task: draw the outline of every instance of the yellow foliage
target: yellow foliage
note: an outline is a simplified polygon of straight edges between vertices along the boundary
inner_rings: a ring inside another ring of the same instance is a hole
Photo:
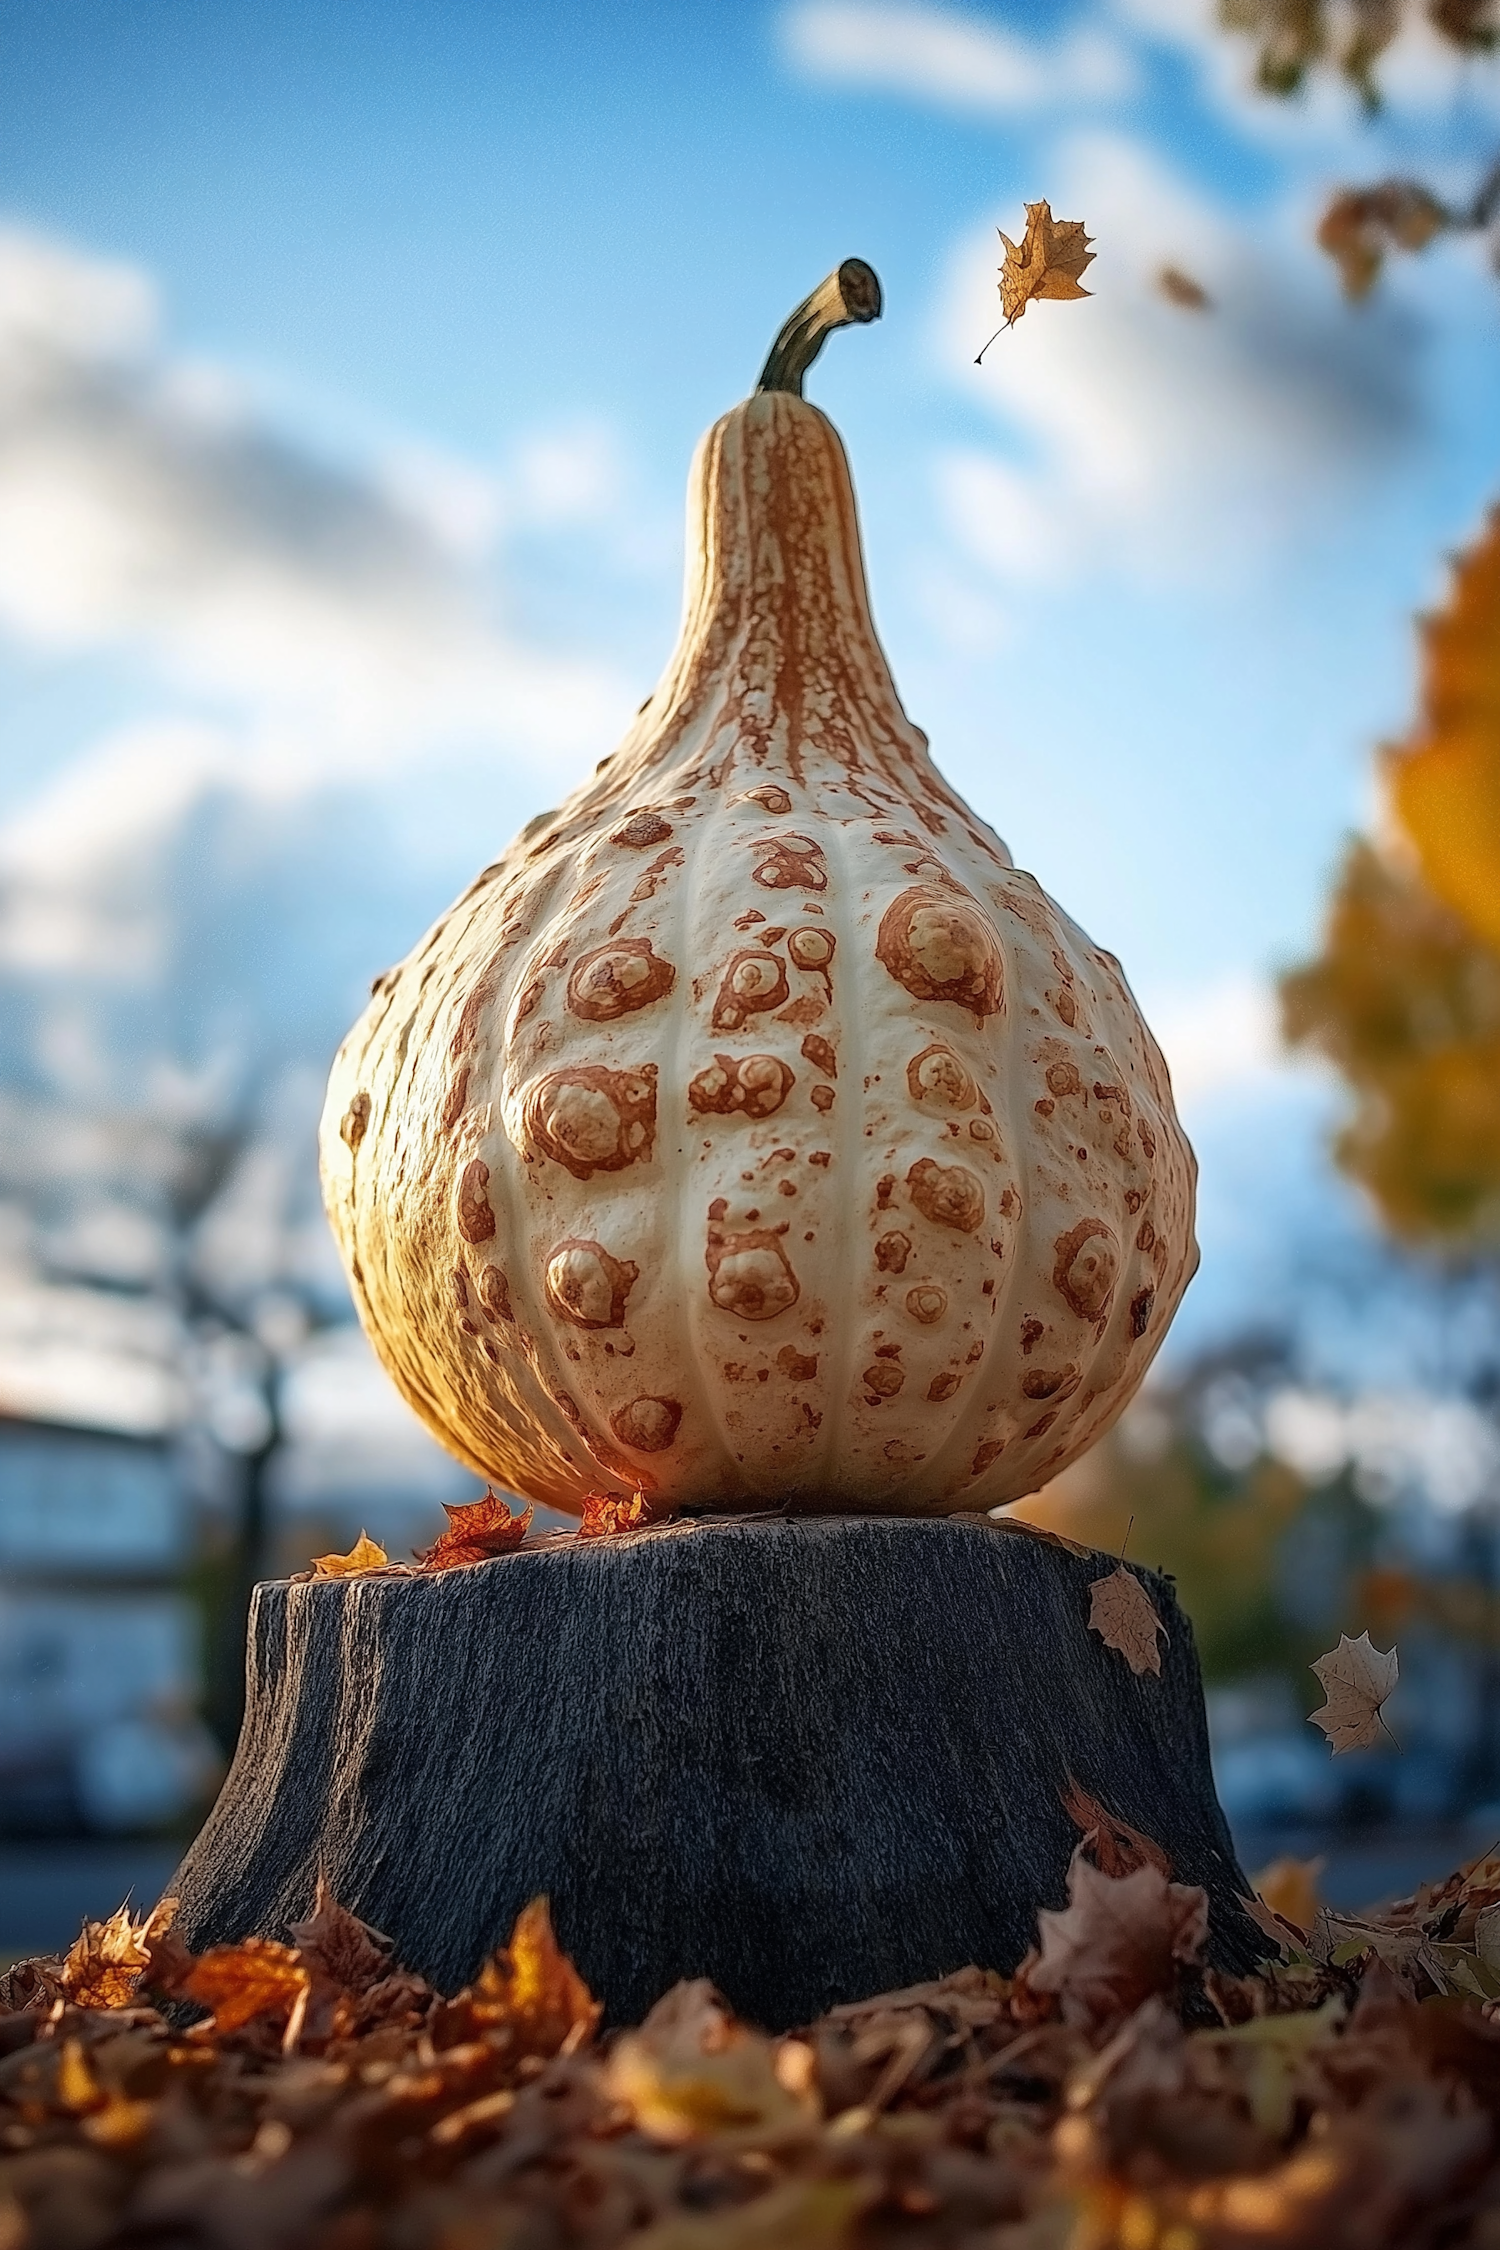
[[[1355,1096],[1355,1111],[1335,1142],[1339,1164],[1371,1193],[1386,1223],[1400,1237],[1462,1247],[1500,1240],[1500,951],[1476,935],[1464,920],[1366,842],[1353,843],[1334,886],[1322,953],[1282,981],[1283,1025],[1289,1043],[1318,1050],[1337,1066]],[[1495,868],[1500,889],[1500,739],[1497,734]]]
[[[1450,599],[1442,612],[1424,622],[1422,715],[1409,741],[1387,755],[1385,776],[1393,811],[1417,852],[1426,884],[1492,946],[1500,947],[1500,509],[1496,509],[1478,543],[1455,563]]]

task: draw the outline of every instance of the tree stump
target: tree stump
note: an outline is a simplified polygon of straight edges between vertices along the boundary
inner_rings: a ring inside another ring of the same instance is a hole
[[[548,1893],[559,1938],[615,2022],[637,2019],[678,1977],[708,1976],[746,2018],[778,2030],[829,2007],[977,1963],[1009,1971],[1034,1939],[1038,1907],[1062,1905],[1078,1829],[1063,1803],[1071,1782],[1164,1847],[1177,1880],[1209,1890],[1211,1960],[1241,1970],[1266,1949],[1234,1902],[1247,1889],[1211,1780],[1203,1698],[1191,1631],[1166,1578],[1138,1571],[1167,1630],[1160,1675],[1137,1675],[1088,1627],[1090,1582],[1115,1565],[1011,1522],[842,1518],[688,1520],[596,1542],[559,1535],[494,1561],[433,1575],[263,1584],[251,1615],[247,1719],[223,1793],[176,1876],[181,1934],[195,1947],[284,1930],[309,1911],[320,1867],[341,1901],[394,1939],[397,1958],[448,1992],[468,1981],[533,1894]]]

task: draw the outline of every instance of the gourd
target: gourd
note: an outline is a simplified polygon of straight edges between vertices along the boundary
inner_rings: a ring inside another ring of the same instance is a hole
[[[534,820],[374,993],[334,1063],[321,1139],[325,1197],[363,1323],[398,1388],[446,1447],[494,1484],[574,1514],[592,1494],[671,1508],[940,1513],[989,1508],[1030,1492],[1095,1441],[1135,1393],[1195,1265],[1193,1156],[1174,1114],[1166,1067],[1113,957],[1094,946],[945,782],[902,708],[871,620],[850,474],[836,430],[801,394],[802,375],[833,328],[879,315],[877,278],[851,259],[796,311],[776,341],[757,390],[706,433],[691,472],[685,615],[675,656],[618,749],[560,809]]]

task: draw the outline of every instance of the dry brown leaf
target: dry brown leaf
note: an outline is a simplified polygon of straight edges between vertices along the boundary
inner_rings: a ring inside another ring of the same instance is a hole
[[[700,1979],[678,1983],[650,2012],[638,2030],[626,2033],[613,2047],[606,2067],[610,2093],[632,2111],[640,2128],[653,2138],[670,2145],[705,2137],[758,2143],[806,2133],[818,2118],[817,2102],[810,2090],[789,2087],[777,2070],[777,2050],[771,2040],[735,2021],[709,1981]]]
[[[312,1916],[289,1927],[303,1967],[322,1975],[348,1993],[361,1994],[390,1974],[390,1941],[335,1901],[325,1875],[320,1871]]]
[[[1069,1903],[1065,1911],[1042,1910],[1038,1917],[1040,1952],[1023,1969],[1031,1991],[1058,1996],[1064,2020],[1085,2025],[1102,2023],[1129,2014],[1151,1994],[1169,1992],[1175,1984],[1177,1965],[1197,1962],[1208,1932],[1208,1897],[1203,1888],[1170,1883],[1157,1866],[1142,1866],[1123,1878],[1108,1878],[1083,1858],[1081,1850],[1075,1851],[1069,1870]]]
[[[523,1542],[532,1523],[535,1509],[529,1504],[521,1513],[513,1512],[506,1500],[488,1489],[481,1501],[468,1505],[443,1504],[449,1527],[434,1544],[416,1555],[422,1572],[432,1572],[471,1564],[512,1551]]]
[[[1160,294],[1179,308],[1194,311],[1211,310],[1213,301],[1208,293],[1198,281],[1175,265],[1167,264],[1160,269],[1156,278],[1156,285]]]
[[[1334,1754],[1374,1744],[1384,1729],[1380,1711],[1397,1684],[1399,1670],[1396,1649],[1383,1653],[1375,1649],[1366,1630],[1356,1642],[1342,1634],[1337,1649],[1322,1656],[1311,1666],[1324,1688],[1326,1704],[1310,1715],[1310,1722],[1325,1732]]]
[[[362,1530],[359,1538],[347,1555],[330,1554],[312,1559],[312,1574],[313,1578],[328,1578],[362,1574],[386,1567],[389,1561],[387,1553]]]
[[[1145,1589],[1131,1571],[1121,1564],[1111,1574],[1090,1583],[1091,1601],[1089,1629],[1099,1632],[1106,1646],[1122,1654],[1137,1676],[1149,1671],[1159,1676],[1161,1665],[1156,1636],[1166,1637],[1166,1631]]]
[[[1018,246],[999,229],[1006,254],[998,285],[1007,326],[1015,324],[1033,299],[1071,299],[1087,297],[1092,293],[1080,286],[1080,277],[1094,257],[1083,222],[1053,219],[1047,200],[1026,204],[1027,224],[1022,243]]]
[[[1316,232],[1319,245],[1337,264],[1344,293],[1352,300],[1365,298],[1377,280],[1386,254],[1392,247],[1411,252],[1420,251],[1453,222],[1453,215],[1416,180],[1392,178],[1370,188],[1341,191],[1330,203]]]
[[[547,1898],[538,1896],[518,1916],[507,1947],[488,1959],[472,1987],[453,2006],[467,2005],[477,2024],[508,2027],[516,2053],[550,2058],[568,2044],[576,2045],[591,2035],[602,2009],[555,1938]]]
[[[152,1913],[135,1919],[124,1904],[104,1922],[87,1922],[63,1962],[57,1980],[70,2001],[78,2007],[106,2009],[128,2007],[134,2003],[139,1979],[151,1960],[151,1941],[165,1931],[175,1910],[176,1900],[166,1900]]]
[[[1115,1878],[1126,1875],[1143,1865],[1155,1865],[1166,1878],[1173,1872],[1168,1854],[1151,1838],[1125,1822],[1087,1793],[1070,1773],[1062,1797],[1063,1808],[1082,1833],[1081,1849],[1087,1850],[1102,1873]]]
[[[576,1536],[580,1539],[607,1537],[641,1528],[650,1521],[650,1507],[645,1494],[638,1492],[628,1499],[592,1492],[585,1496],[582,1516]]]
[[[238,1944],[216,1947],[197,1959],[180,1985],[182,1995],[211,2010],[215,2035],[231,2034],[262,2015],[289,2015],[308,1989],[310,1977],[293,1950],[272,1940],[251,1937]]]

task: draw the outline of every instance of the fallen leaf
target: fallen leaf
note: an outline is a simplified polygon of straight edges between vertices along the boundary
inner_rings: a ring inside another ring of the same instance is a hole
[[[1365,1631],[1357,1642],[1342,1634],[1337,1649],[1318,1658],[1311,1666],[1323,1686],[1326,1702],[1310,1716],[1310,1722],[1324,1731],[1335,1754],[1375,1743],[1383,1729],[1380,1711],[1397,1684],[1399,1670],[1396,1650],[1378,1652]]]
[[[1319,1909],[1318,1879],[1326,1863],[1322,1856],[1310,1859],[1283,1856],[1270,1863],[1253,1878],[1255,1891],[1275,1916],[1288,1923],[1305,1936],[1312,1928]]]
[[[581,1976],[557,1942],[546,1897],[540,1895],[521,1910],[507,1946],[489,1958],[472,1986],[453,2006],[467,2005],[477,2024],[508,2027],[517,2053],[550,2058],[571,2042],[574,2046],[590,2035],[602,2011]]]
[[[1210,310],[1213,302],[1208,292],[1192,277],[1174,265],[1169,264],[1162,267],[1157,274],[1156,285],[1160,294],[1179,308],[1195,311]]]
[[[1306,1951],[1307,1933],[1297,1930],[1292,1924],[1276,1913],[1261,1896],[1240,1896],[1239,1904],[1249,1919],[1272,1941],[1282,1959],[1290,1959],[1294,1947],[1299,1951]]]
[[[1064,1809],[1082,1833],[1081,1849],[1087,1849],[1101,1872],[1114,1878],[1126,1875],[1143,1865],[1153,1865],[1169,1878],[1172,1871],[1169,1855],[1151,1838],[1129,1825],[1089,1795],[1070,1773],[1061,1799]]]
[[[535,1510],[530,1504],[520,1513],[513,1512],[504,1498],[488,1490],[480,1501],[469,1505],[442,1504],[449,1520],[447,1529],[435,1543],[415,1556],[422,1571],[429,1572],[467,1565],[509,1552],[520,1545],[528,1533]]]
[[[638,1492],[627,1500],[593,1491],[586,1495],[577,1535],[580,1540],[612,1536],[641,1527],[650,1520],[650,1509],[645,1494]]]
[[[323,1872],[319,1873],[312,1916],[288,1927],[303,1966],[353,1994],[361,1994],[389,1974],[391,1942],[337,1902]]]
[[[1111,1574],[1090,1583],[1091,1607],[1088,1628],[1099,1632],[1106,1646],[1122,1654],[1137,1676],[1149,1671],[1159,1676],[1161,1667],[1156,1635],[1166,1638],[1166,1630],[1144,1588],[1134,1574],[1121,1564]]]
[[[312,1559],[312,1574],[313,1578],[329,1578],[360,1574],[385,1568],[389,1561],[387,1553],[362,1530],[359,1538],[347,1555],[330,1554]]]
[[[998,229],[1006,254],[999,285],[1006,325],[1013,325],[1033,299],[1075,299],[1092,294],[1080,286],[1080,277],[1094,257],[1083,222],[1053,219],[1048,201],[1026,204],[1027,223],[1023,242],[1018,246]]]
[[[1105,1876],[1082,1856],[1081,1848],[1073,1854],[1068,1877],[1068,1907],[1060,1911],[1042,1909],[1038,1916],[1040,1951],[1022,1969],[1031,1991],[1058,1996],[1065,2021],[1084,2025],[1126,2016],[1151,1995],[1172,1990],[1178,1965],[1197,1962],[1208,1932],[1208,1897],[1204,1889],[1170,1882],[1156,1866],[1146,1865],[1119,1879]]]
[[[632,2111],[639,2126],[652,2138],[670,2145],[705,2137],[763,2143],[788,2133],[799,2138],[817,2121],[817,2101],[809,2090],[799,2093],[788,2087],[777,2072],[777,2050],[771,2040],[736,2021],[707,1979],[681,1981],[658,2002],[637,2030],[624,2034],[611,2051],[606,2068],[610,2093]]]
[[[162,1907],[138,1920],[132,1917],[126,1904],[103,1922],[87,1922],[63,1962],[57,1980],[70,2001],[78,2007],[106,2009],[132,2006],[140,1977],[150,1961],[150,1941],[169,1921],[176,1901],[167,1901],[164,1920]]]
[[[239,2029],[261,2015],[289,2014],[308,1989],[310,1978],[293,1950],[275,1941],[252,1937],[238,1944],[215,1947],[197,1959],[179,1987],[183,1995],[212,2011],[214,2034],[223,2035]]]

